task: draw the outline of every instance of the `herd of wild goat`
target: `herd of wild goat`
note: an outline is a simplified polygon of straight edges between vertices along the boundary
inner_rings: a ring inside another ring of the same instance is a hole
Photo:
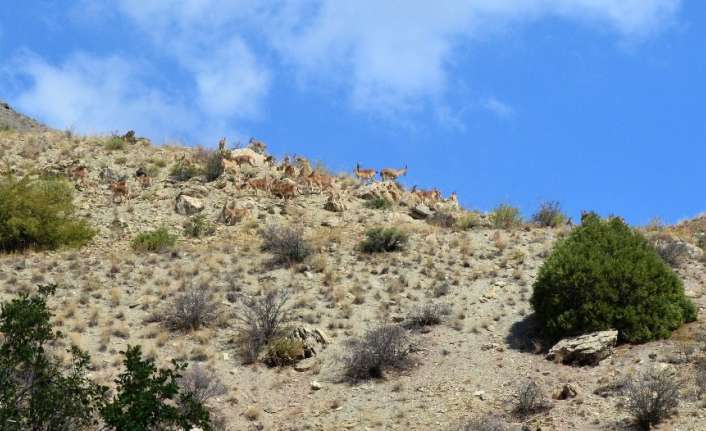
[[[218,150],[208,156],[215,158],[215,171],[219,177],[223,173],[234,174],[237,190],[258,194],[262,192],[286,200],[291,199],[303,193],[329,193],[329,200],[340,199],[340,179],[320,169],[314,169],[306,158],[299,156],[285,156],[279,164],[275,157],[266,153],[266,144],[252,137],[246,149],[229,150],[224,137],[219,143]],[[353,172],[360,182],[366,184],[375,183],[378,176],[391,196],[399,196],[405,189],[395,180],[407,174],[407,165],[400,169],[386,168],[380,170],[363,168],[357,163]],[[100,180],[109,185],[113,203],[121,203],[131,198],[130,178],[126,175],[118,176],[110,167],[103,167],[99,174]],[[432,206],[438,202],[450,202],[458,206],[457,196],[455,192],[447,199],[443,199],[440,191],[436,189],[422,190],[414,186],[410,192],[420,202]],[[198,166],[204,164],[204,156],[196,151],[175,156],[174,161],[180,168],[197,170]],[[68,168],[68,177],[78,185],[85,186],[89,175],[89,167],[75,160]],[[148,189],[152,184],[152,178],[144,167],[139,167],[134,174],[134,180],[141,189]],[[243,215],[235,205],[225,205],[223,212],[226,223],[241,219]],[[137,143],[133,130],[118,138],[129,144]],[[254,168],[263,167],[259,172],[265,174],[261,176],[254,175],[254,170],[245,171],[244,167]]]

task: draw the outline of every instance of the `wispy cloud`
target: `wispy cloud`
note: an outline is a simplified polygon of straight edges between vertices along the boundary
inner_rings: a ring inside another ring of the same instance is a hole
[[[176,133],[185,132],[197,124],[178,99],[141,84],[144,77],[144,69],[118,56],[99,58],[81,53],[74,54],[60,65],[51,65],[32,53],[25,53],[15,62],[16,72],[28,80],[29,84],[17,99],[18,106],[22,109],[33,113],[56,127],[68,128],[80,125],[85,132],[101,132],[136,128],[153,136],[159,136],[169,129]]]
[[[225,124],[258,117],[271,90],[271,82],[278,73],[294,73],[301,81],[347,99],[353,109],[388,115],[402,115],[430,108],[437,113],[443,106],[453,82],[462,78],[453,75],[453,65],[459,62],[468,43],[493,33],[488,30],[509,22],[526,24],[551,16],[612,30],[618,39],[639,39],[658,31],[676,18],[681,0],[450,0],[440,3],[417,0],[396,1],[360,0],[351,3],[334,0],[275,0],[271,2],[214,0],[124,0],[99,3],[108,16],[125,16],[160,55],[168,57],[190,77],[191,88],[181,88],[176,95],[148,86],[141,66],[152,67],[157,60],[139,57],[137,63],[128,62],[118,56],[93,57],[78,53],[53,66],[36,57],[22,62],[21,72],[32,78],[32,84],[19,98],[29,112],[38,112],[62,124],[90,122],[92,127],[118,128],[132,121],[160,134],[173,128],[184,129],[197,123]],[[482,107],[504,118],[515,111],[503,102],[492,98],[485,100]],[[99,17],[98,0],[90,3],[93,16]],[[185,122],[166,121],[174,117]],[[193,98],[194,103],[182,103]]]
[[[510,106],[494,97],[490,97],[482,101],[481,106],[486,110],[500,117],[506,118],[514,115],[514,109]]]

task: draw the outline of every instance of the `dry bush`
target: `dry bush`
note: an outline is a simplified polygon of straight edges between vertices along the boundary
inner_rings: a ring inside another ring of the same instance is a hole
[[[444,317],[449,315],[451,311],[450,306],[446,304],[430,303],[418,307],[411,312],[407,319],[407,325],[415,327],[422,327],[435,325],[439,324],[443,321]]]
[[[668,234],[658,234],[651,238],[651,242],[657,252],[664,261],[673,267],[679,267],[689,256],[689,249],[686,243],[675,238]]]
[[[180,377],[179,384],[182,388],[184,393],[192,395],[193,399],[201,403],[205,403],[212,398],[227,393],[226,387],[222,384],[220,379],[213,370],[208,370],[196,364],[195,366],[188,368],[186,372]]]
[[[214,303],[210,300],[209,295],[205,290],[193,288],[191,288],[183,294],[177,297],[170,308],[166,311],[163,318],[165,322],[170,328],[178,330],[196,330],[203,326],[207,325],[214,320],[216,307]]]
[[[481,417],[472,419],[463,423],[458,427],[458,431],[509,431],[510,429],[506,421],[499,417],[492,415],[488,415]]]
[[[563,213],[558,202],[554,201],[550,201],[541,203],[539,209],[532,217],[532,222],[541,227],[557,227],[566,223],[567,218]]]
[[[431,216],[427,219],[427,223],[444,228],[451,228],[457,225],[457,221],[456,217],[452,214],[448,212],[442,211],[437,211]]]
[[[521,416],[525,416],[542,411],[548,408],[549,405],[544,392],[538,383],[532,380],[528,380],[520,385],[517,389],[515,395],[515,405],[514,412]]]
[[[260,232],[261,237],[263,241],[262,250],[272,253],[274,257],[273,263],[290,266],[296,263],[303,262],[312,252],[312,248],[308,242],[304,239],[302,230],[278,226],[269,226]]]
[[[268,344],[266,353],[263,359],[264,363],[271,367],[281,367],[291,365],[305,358],[305,346],[303,341],[288,337],[279,337]]]
[[[352,381],[364,380],[371,378],[381,378],[385,369],[390,368],[403,368],[408,365],[408,357],[410,350],[410,341],[404,329],[396,325],[384,325],[369,330],[361,337],[347,341],[346,351],[341,358],[343,363],[346,377]]]
[[[287,304],[290,293],[286,290],[273,290],[262,296],[254,298],[239,294],[238,301],[239,309],[236,317],[244,326],[241,333],[241,339],[243,346],[243,358],[247,364],[256,361],[262,348],[281,334],[284,326],[291,318]]]
[[[638,427],[648,430],[654,425],[659,423],[664,419],[670,416],[678,406],[680,397],[681,382],[666,369],[661,371],[651,370],[643,373],[632,379],[628,380],[625,389],[627,400],[624,408],[633,416]]]

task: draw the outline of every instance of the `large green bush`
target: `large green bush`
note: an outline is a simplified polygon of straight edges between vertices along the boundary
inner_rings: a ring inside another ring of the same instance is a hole
[[[81,246],[93,238],[94,232],[85,221],[77,219],[74,215],[73,188],[67,181],[57,177],[34,178],[26,177],[19,179],[9,175],[0,178],[0,251],[12,251],[30,248],[53,249],[63,246]]]
[[[669,337],[671,332],[685,322],[696,320],[696,309],[692,302],[685,297],[682,282],[657,254],[645,238],[618,218],[603,220],[594,213],[584,217],[582,225],[572,231],[568,237],[557,244],[554,250],[541,268],[535,283],[531,301],[539,321],[549,336],[556,338],[612,328],[618,329],[620,340],[630,342],[644,342],[650,340]]]

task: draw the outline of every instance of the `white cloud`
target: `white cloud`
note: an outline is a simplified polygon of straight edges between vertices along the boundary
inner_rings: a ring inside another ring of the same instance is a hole
[[[36,116],[55,127],[62,128],[77,127],[79,132],[90,133],[134,129],[150,136],[166,138],[168,133],[187,133],[196,123],[180,103],[164,94],[140,84],[143,77],[140,68],[120,57],[98,58],[79,53],[72,56],[60,65],[52,65],[33,54],[25,54],[17,61],[16,72],[29,80],[30,84],[15,100],[19,108]]]
[[[95,58],[80,54],[72,56],[56,67],[35,58],[24,62],[22,72],[32,77],[35,84],[19,98],[30,112],[39,112],[55,125],[87,124],[96,128],[139,127],[155,131],[174,130],[177,134],[195,124],[223,125],[258,117],[277,73],[297,76],[297,80],[337,96],[343,94],[353,108],[391,116],[429,108],[444,118],[454,117],[445,102],[462,78],[454,75],[454,66],[467,52],[468,42],[491,36],[496,28],[529,24],[549,16],[614,31],[617,39],[639,39],[658,31],[676,18],[682,0],[446,0],[438,3],[425,0],[273,0],[267,3],[256,0],[101,0],[79,0],[90,5],[91,17],[125,15],[134,25],[136,32],[146,36],[155,49],[136,54],[139,64],[129,63],[119,57]],[[178,99],[146,85],[141,67],[158,61],[147,57],[157,51],[187,74],[193,87],[181,88]],[[480,101],[481,106],[499,116],[512,115],[513,109],[495,98]]]
[[[511,117],[514,113],[514,109],[510,106],[494,97],[491,97],[484,100],[481,104],[483,108],[499,117]]]

